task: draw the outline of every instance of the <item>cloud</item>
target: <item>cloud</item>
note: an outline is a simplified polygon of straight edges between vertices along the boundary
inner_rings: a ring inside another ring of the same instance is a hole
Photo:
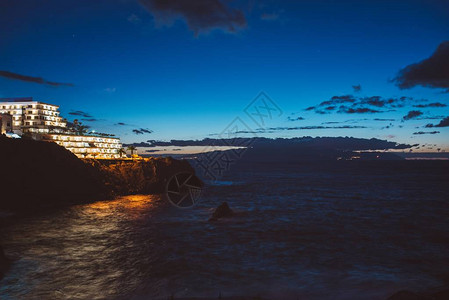
[[[369,105],[372,106],[386,108],[399,108],[403,107],[410,102],[423,101],[428,101],[426,100],[417,100],[410,97],[389,98],[386,99],[379,96],[373,96],[369,97],[359,98],[359,104]]]
[[[305,111],[313,111],[318,114],[327,114],[336,111],[339,113],[356,114],[377,113],[381,113],[394,110],[394,109],[403,107],[409,103],[424,102],[429,100],[422,99],[418,100],[411,97],[405,97],[383,98],[380,96],[360,97],[356,97],[352,95],[344,95],[340,96],[332,96],[329,100],[323,101],[318,105],[306,108]]]
[[[371,96],[373,97],[369,97],[362,99],[362,103],[367,104],[372,106],[381,107],[386,107],[384,106],[391,103],[395,100],[390,99],[388,100],[382,100],[380,96]]]
[[[427,124],[426,126],[427,128],[438,127],[449,127],[449,116],[447,117],[442,120],[437,124],[435,125],[431,124]]]
[[[321,124],[336,124],[343,123],[345,122],[332,121],[328,121],[330,122],[324,122]]]
[[[376,121],[395,121],[395,119],[389,119],[376,118],[372,120]]]
[[[368,108],[364,107],[356,108],[352,108],[344,106],[341,106],[338,112],[339,113],[344,113],[353,114],[358,113],[356,114],[373,113],[380,113],[381,111]]]
[[[142,128],[138,129],[134,129],[131,131],[137,135],[144,134],[149,134],[153,133],[153,131],[148,129]]]
[[[214,29],[218,29],[228,33],[234,33],[246,27],[247,23],[246,19],[242,11],[231,7],[218,0],[192,0],[188,1],[182,0],[173,0],[169,1],[163,0],[139,0],[140,4],[152,13],[157,23],[161,23],[166,25],[170,25],[177,19],[183,19],[196,36],[201,33],[210,31]]]
[[[286,131],[295,130],[306,130],[325,129],[351,129],[364,128],[368,128],[365,126],[353,126],[349,125],[339,126],[323,126],[319,125],[317,126],[310,126],[290,127],[276,127],[268,128],[268,130],[275,131],[281,131],[288,130]]]
[[[83,118],[80,120],[84,121],[91,122],[101,121],[99,119],[91,118]]]
[[[356,101],[356,99],[351,95],[344,95],[342,96],[333,96],[330,100],[324,101],[319,104],[319,106],[325,106],[338,104],[347,103],[352,103]]]
[[[418,132],[414,132],[413,135],[417,135],[432,134],[437,134],[441,132],[437,131],[427,132],[420,131]]]
[[[443,41],[438,47],[434,53],[428,58],[416,63],[407,66],[399,71],[397,75],[393,80],[400,89],[408,89],[420,85],[424,87],[437,88],[445,88],[449,92],[449,41]]]
[[[121,122],[119,122],[113,125],[127,126],[128,126],[128,124]]]
[[[413,119],[417,117],[422,115],[423,113],[421,111],[413,110],[414,111],[409,111],[408,114],[403,117],[403,120],[408,120]]]
[[[434,102],[436,103],[423,104],[417,105],[413,105],[413,107],[422,108],[432,107],[435,108],[446,107],[447,105],[442,103]]]
[[[71,115],[78,116],[80,116],[86,118],[94,118],[91,115],[85,112],[81,111],[72,111],[68,113]]]
[[[362,89],[360,84],[358,85],[353,85],[352,87],[355,93],[356,92],[360,92],[361,90]]]
[[[135,143],[130,143],[128,144],[124,143],[123,146],[126,147],[132,146],[137,147],[151,147],[152,145],[148,143],[143,142],[137,143],[137,142]]]
[[[260,19],[264,21],[275,21],[279,19],[280,15],[277,13],[263,13],[262,15],[261,13]]]
[[[29,82],[57,87],[62,86],[68,86],[72,87],[75,86],[71,83],[62,83],[50,81],[48,81],[40,77],[34,77],[20,74],[2,70],[0,70],[0,76],[10,79],[14,80],[18,80],[22,81]]]
[[[289,120],[287,121],[295,121],[306,120],[302,117],[297,117],[293,118],[291,117],[286,118]]]

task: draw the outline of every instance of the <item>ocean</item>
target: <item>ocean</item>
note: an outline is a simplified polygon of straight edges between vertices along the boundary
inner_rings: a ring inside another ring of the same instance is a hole
[[[260,297],[264,299],[385,299],[398,290],[429,291],[449,286],[449,163],[433,161],[342,161],[338,162],[258,163],[240,162],[217,181],[207,181],[199,202],[192,208],[180,209],[171,205],[163,195],[136,195],[44,212],[1,215],[0,241],[9,257],[15,259],[11,269],[0,282],[0,299],[158,299],[200,297],[213,299],[236,296]],[[235,213],[233,217],[211,222],[207,220],[221,202],[227,202]]]

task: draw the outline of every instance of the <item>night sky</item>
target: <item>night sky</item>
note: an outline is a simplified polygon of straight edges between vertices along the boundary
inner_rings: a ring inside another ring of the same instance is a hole
[[[61,106],[62,115],[70,120],[79,119],[96,131],[114,133],[127,143],[150,140],[201,139],[219,133],[237,116],[244,116],[243,109],[263,90],[283,111],[283,115],[273,119],[262,136],[274,137],[321,136],[345,136],[386,139],[403,143],[420,144],[420,149],[434,151],[438,148],[449,150],[449,108],[449,1],[318,1],[224,1],[212,0],[194,1],[172,0],[37,1],[8,0],[0,2],[0,97],[30,97]]]

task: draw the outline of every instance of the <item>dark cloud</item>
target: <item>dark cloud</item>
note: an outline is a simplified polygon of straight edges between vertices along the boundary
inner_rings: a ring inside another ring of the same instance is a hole
[[[83,118],[80,120],[90,122],[94,122],[101,121],[99,119],[91,118]]]
[[[366,105],[373,106],[381,108],[398,108],[403,107],[410,102],[422,101],[426,101],[424,100],[416,100],[410,97],[388,98],[386,99],[379,96],[373,96],[369,97],[359,98],[358,105]]]
[[[394,111],[395,108],[400,108],[410,103],[423,102],[428,100],[419,100],[409,97],[383,98],[381,96],[361,97],[356,97],[352,95],[345,95],[341,96],[334,96],[330,99],[322,102],[318,105],[309,107],[304,110],[309,111],[313,111],[318,114],[327,114],[336,111],[339,113],[357,114],[370,113],[380,113],[390,111]],[[339,106],[339,110],[335,109]]]
[[[121,122],[119,122],[114,125],[127,126],[128,124]]]
[[[414,111],[409,111],[408,114],[403,117],[403,120],[408,120],[413,119],[422,115],[423,113],[421,111],[413,110]]]
[[[320,126],[310,126],[290,127],[276,127],[268,128],[268,130],[275,131],[281,131],[288,130],[286,131],[295,130],[306,130],[325,129],[349,129],[364,128],[368,128],[365,126],[352,126],[348,125],[340,126],[324,126],[318,125]]]
[[[214,29],[218,29],[230,33],[234,33],[241,29],[246,27],[247,23],[246,19],[242,11],[231,7],[219,0],[192,0],[188,1],[182,0],[173,0],[169,1],[163,0],[138,0],[147,10],[151,12],[157,21],[165,24],[170,23],[179,18],[183,19],[191,30],[197,35],[203,32],[208,32]]]
[[[360,84],[358,85],[353,85],[352,87],[355,93],[356,92],[360,92],[361,90],[362,89]]]
[[[91,115],[85,112],[81,111],[73,111],[69,112],[70,115],[79,116],[83,117],[88,119],[93,118]]]
[[[132,146],[137,147],[152,147],[152,145],[144,142],[139,142],[141,143],[131,143],[127,144],[125,143],[124,142],[123,147],[128,147]]]
[[[144,133],[150,134],[154,132],[153,131],[148,129],[140,128],[140,130]]]
[[[371,96],[373,97],[364,98],[362,101],[363,104],[367,104],[372,106],[381,107],[386,107],[384,106],[388,103],[392,103],[393,100],[392,99],[386,100],[382,100],[380,96]]]
[[[153,133],[153,131],[148,129],[142,128],[138,129],[134,129],[131,131],[137,135],[144,134],[149,134]]]
[[[395,119],[389,119],[376,118],[372,120],[376,121],[395,121]]]
[[[446,88],[449,92],[449,41],[443,41],[438,47],[434,53],[428,58],[414,64],[409,65],[399,71],[397,76],[393,80],[400,89],[408,89],[420,85],[425,87],[436,88]]]
[[[413,107],[422,108],[432,107],[435,108],[446,107],[447,105],[442,103],[434,102],[436,103],[423,104],[417,105],[413,105]]]
[[[449,116],[447,117],[442,120],[437,124],[435,125],[431,124],[427,124],[426,126],[427,128],[438,127],[449,127]]]
[[[344,95],[342,96],[333,96],[330,100],[324,101],[319,104],[319,106],[326,106],[339,104],[348,103],[352,103],[356,101],[356,99],[351,95]]]
[[[417,135],[432,134],[437,134],[441,132],[437,131],[427,132],[420,131],[419,132],[415,132],[412,134]]]
[[[295,121],[306,120],[302,117],[297,117],[293,118],[291,117],[286,118],[289,120],[287,121]]]
[[[40,77],[34,77],[15,73],[7,71],[1,70],[0,71],[0,76],[10,79],[14,80],[18,80],[22,81],[35,83],[40,84],[48,85],[56,87],[63,86],[68,86],[73,87],[74,85],[70,83],[62,83],[58,82],[48,81]]]
[[[364,107],[355,108],[343,106],[341,106],[338,112],[340,113],[355,114],[374,113],[380,113],[381,111],[368,108]]]

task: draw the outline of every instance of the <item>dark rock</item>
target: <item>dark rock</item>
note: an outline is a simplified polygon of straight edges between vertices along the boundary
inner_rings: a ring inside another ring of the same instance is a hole
[[[407,291],[403,290],[405,291],[400,291],[389,297],[387,300],[425,300],[430,299],[426,297],[409,291]]]
[[[7,271],[10,265],[10,261],[6,256],[1,245],[0,246],[0,279],[3,278],[4,273]]]
[[[437,292],[432,295],[433,298],[431,299],[438,300],[445,300],[449,299],[449,290],[442,290],[444,291]]]
[[[221,218],[225,218],[232,217],[234,213],[230,208],[226,201],[224,202],[220,205],[219,205],[213,214],[209,221],[215,221]]]

